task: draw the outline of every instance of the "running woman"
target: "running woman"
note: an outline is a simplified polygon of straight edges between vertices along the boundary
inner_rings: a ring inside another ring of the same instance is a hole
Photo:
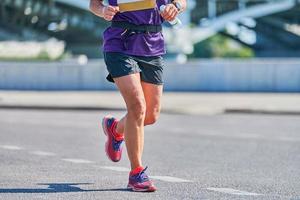
[[[103,48],[104,59],[109,73],[107,80],[114,82],[122,95],[126,104],[127,110],[127,114],[121,119],[117,119],[111,116],[104,117],[102,124],[104,132],[107,136],[106,147],[106,154],[112,161],[117,162],[121,159],[122,153],[122,143],[125,139],[128,157],[131,165],[131,171],[129,174],[129,179],[128,188],[134,191],[149,192],[154,192],[156,188],[145,172],[148,167],[144,168],[142,162],[142,156],[144,144],[144,126],[154,124],[157,120],[160,112],[163,87],[163,59],[162,57],[165,53],[164,41],[161,24],[165,21],[173,21],[179,13],[185,10],[186,6],[186,0],[176,0],[172,1],[166,0],[108,0],[108,5],[104,5],[102,0],[90,0],[90,9],[94,14],[111,22],[111,26],[104,31],[103,38],[104,43]],[[162,5],[166,6],[163,12],[159,9]]]

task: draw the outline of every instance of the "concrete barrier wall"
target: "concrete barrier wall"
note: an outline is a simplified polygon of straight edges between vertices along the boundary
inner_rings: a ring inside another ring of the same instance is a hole
[[[103,61],[93,62],[83,66],[78,64],[77,62],[72,61],[70,62],[57,62],[53,63],[39,62],[34,63],[30,62],[18,63],[4,62],[0,63],[0,89],[19,90],[99,90],[97,89],[106,90],[111,90],[115,88],[113,84],[108,83],[106,80],[106,71],[104,66]]]
[[[165,90],[170,91],[216,91],[229,92],[233,91],[248,92],[300,92],[300,59],[268,59],[234,60],[217,59],[219,60],[203,60],[191,62],[183,65],[171,62],[166,62],[165,73]],[[83,66],[74,61],[58,62],[51,63],[43,62],[25,62],[20,63],[12,62],[0,62],[0,89],[11,90],[111,90],[115,89],[115,85],[106,81],[107,72],[103,60],[94,60]]]

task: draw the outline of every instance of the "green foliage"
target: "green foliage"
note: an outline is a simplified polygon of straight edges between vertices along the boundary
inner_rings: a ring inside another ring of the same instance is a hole
[[[189,58],[210,58],[214,57],[225,58],[247,58],[254,57],[254,53],[252,49],[248,47],[242,45],[238,43],[233,40],[226,37],[222,35],[218,34],[204,41],[198,43],[194,45],[194,50],[193,54],[189,55]]]
[[[38,56],[34,57],[23,57],[25,58],[19,57],[1,57],[0,55],[0,61],[14,61],[18,62],[29,61],[57,61],[65,59],[70,57],[70,55],[69,53],[65,53],[63,54],[59,57],[55,59],[51,59],[47,52],[46,51],[42,51]]]
[[[36,59],[41,60],[47,60],[45,61],[51,60],[50,57],[46,51],[41,51],[39,55],[38,55]]]

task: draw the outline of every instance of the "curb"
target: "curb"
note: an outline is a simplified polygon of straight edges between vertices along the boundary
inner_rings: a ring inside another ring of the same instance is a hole
[[[20,109],[21,110],[56,110],[75,111],[124,111],[127,109],[121,108],[110,107],[88,106],[47,106],[39,105],[41,106],[31,105],[0,105],[0,110],[16,110]]]
[[[258,114],[275,115],[300,115],[300,111],[293,111],[275,110],[271,110],[253,109],[225,109],[224,112],[224,114]]]
[[[231,109],[225,108],[223,109],[212,109],[209,111],[190,112],[182,109],[162,109],[162,113],[166,114],[175,115],[209,115],[232,114],[255,114],[276,115],[300,115],[300,111],[277,110],[250,109],[244,108],[246,109],[237,108],[239,109],[229,108]],[[52,105],[54,106],[48,105],[0,105],[0,110],[47,110],[60,111],[58,110],[65,111],[126,111],[126,109],[124,108],[119,107],[97,106],[58,106]]]

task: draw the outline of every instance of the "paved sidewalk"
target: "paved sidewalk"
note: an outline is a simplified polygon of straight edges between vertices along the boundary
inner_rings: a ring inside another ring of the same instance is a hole
[[[214,114],[241,112],[251,113],[290,114],[300,114],[300,94],[291,94],[259,93],[175,93],[165,92],[163,98],[163,108],[161,112],[179,114],[193,114],[191,115],[205,114],[209,115]],[[43,92],[21,91],[0,91],[0,108],[22,108],[45,109],[71,109],[102,110],[125,110],[125,105],[119,93],[114,91],[78,92],[79,91],[71,92]]]

